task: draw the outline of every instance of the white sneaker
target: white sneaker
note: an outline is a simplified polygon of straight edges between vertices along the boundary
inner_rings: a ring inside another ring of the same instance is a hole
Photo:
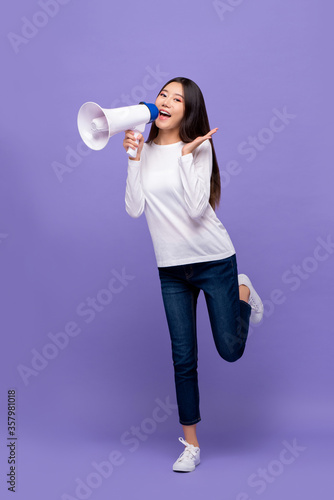
[[[263,316],[264,308],[263,304],[259,296],[255,290],[249,278],[244,274],[238,274],[238,285],[245,285],[249,288],[250,292],[249,303],[252,309],[251,312],[250,321],[255,324],[260,322]]]
[[[188,443],[181,437],[179,437],[179,441],[185,445],[186,447],[179,457],[173,465],[173,471],[182,472],[189,472],[194,470],[196,466],[200,463],[200,448]]]

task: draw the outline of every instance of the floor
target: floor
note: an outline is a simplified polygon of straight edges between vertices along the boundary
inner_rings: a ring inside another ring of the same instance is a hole
[[[326,433],[312,432],[296,435],[279,432],[275,435],[242,436],[212,435],[208,432],[200,435],[201,462],[193,473],[176,473],[172,471],[172,464],[184,448],[176,436],[162,426],[151,434],[141,435],[141,439],[133,438],[121,443],[119,439],[106,438],[99,441],[87,441],[72,439],[49,439],[45,440],[22,438],[17,443],[16,492],[14,496],[2,486],[1,498],[14,498],[18,500],[88,500],[127,500],[141,498],[146,500],[185,499],[251,500],[259,497],[264,500],[288,500],[292,499],[313,500],[320,498],[333,498],[333,442]]]

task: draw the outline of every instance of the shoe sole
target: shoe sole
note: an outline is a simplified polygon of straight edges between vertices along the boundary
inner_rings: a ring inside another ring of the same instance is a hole
[[[190,469],[182,469],[174,468],[174,465],[173,467],[173,471],[176,472],[185,473],[194,471],[196,467],[201,463],[199,461],[198,464],[196,464],[194,468]]]

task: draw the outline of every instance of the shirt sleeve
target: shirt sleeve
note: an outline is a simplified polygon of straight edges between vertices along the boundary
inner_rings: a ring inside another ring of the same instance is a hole
[[[195,219],[201,217],[204,213],[209,205],[210,193],[210,185],[212,169],[212,149],[210,141],[207,140],[194,150],[194,152],[180,157],[179,160],[181,179],[184,190],[184,197],[189,215],[190,217]]]
[[[141,161],[136,161],[128,159],[128,171],[126,183],[125,204],[127,213],[132,217],[137,218],[143,213],[145,205],[145,197],[142,189],[141,180]]]

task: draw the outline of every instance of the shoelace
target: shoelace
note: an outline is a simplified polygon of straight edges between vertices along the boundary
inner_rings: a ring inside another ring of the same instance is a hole
[[[185,450],[181,453],[178,459],[178,461],[180,461],[185,458],[191,458],[196,456],[195,446],[190,444],[181,437],[179,437],[179,441],[186,446]]]
[[[260,307],[254,300],[251,296],[249,299],[249,302],[251,306],[255,311],[260,312],[261,308]]]

